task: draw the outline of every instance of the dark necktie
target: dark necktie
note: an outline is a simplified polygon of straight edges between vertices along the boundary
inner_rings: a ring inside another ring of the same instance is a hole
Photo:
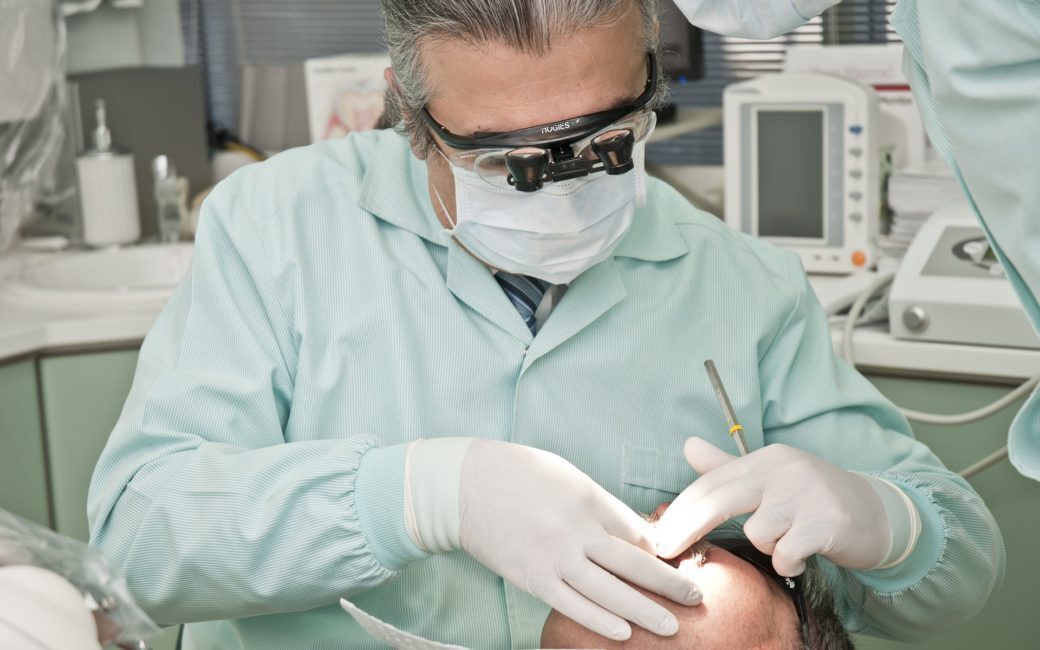
[[[545,292],[552,285],[542,280],[528,276],[513,274],[499,271],[494,276],[533,334],[536,333],[537,326],[535,314]]]

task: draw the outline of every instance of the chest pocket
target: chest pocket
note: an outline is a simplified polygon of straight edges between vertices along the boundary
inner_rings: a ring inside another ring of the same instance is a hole
[[[677,495],[694,481],[697,475],[681,454],[666,453],[654,448],[624,445],[624,460],[622,500],[639,513],[650,514],[661,504],[672,501]]]

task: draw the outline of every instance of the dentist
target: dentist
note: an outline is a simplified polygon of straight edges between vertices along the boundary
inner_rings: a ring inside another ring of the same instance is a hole
[[[747,418],[747,443],[776,461],[752,485],[805,484],[803,493],[761,503],[765,524],[809,509],[836,543],[822,550],[842,621],[851,629],[913,641],[977,611],[1003,578],[1001,534],[979,496],[911,435],[905,419],[864,378],[834,357],[827,322],[796,257],[732,231],[644,173],[643,152],[662,93],[653,0],[384,0],[390,57],[388,110],[398,130],[363,133],[290,151],[236,173],[216,188],[203,209],[191,270],[144,342],[130,396],[96,469],[88,501],[93,541],[121,565],[139,603],[161,624],[185,623],[184,648],[380,647],[336,604],[344,596],[381,619],[420,636],[474,648],[535,647],[550,607],[611,639],[629,638],[632,623],[666,637],[679,629],[675,616],[624,581],[692,606],[702,598],[697,585],[654,557],[654,534],[638,514],[674,499],[697,476],[679,452],[690,434],[717,451],[707,461],[721,465],[729,436],[718,429],[715,397],[699,369],[711,357],[728,380],[733,405]]]

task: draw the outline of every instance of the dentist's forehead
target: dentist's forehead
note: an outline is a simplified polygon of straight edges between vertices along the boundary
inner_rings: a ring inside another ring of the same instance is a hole
[[[638,12],[631,12],[622,20],[608,26],[589,28],[576,37],[560,37],[543,56],[519,51],[505,44],[493,42],[475,44],[459,40],[436,40],[423,45],[422,55],[432,96],[427,106],[436,119],[454,133],[467,136],[480,133],[509,131],[554,122],[619,106],[639,95],[646,82],[646,53],[643,49],[642,21]]]

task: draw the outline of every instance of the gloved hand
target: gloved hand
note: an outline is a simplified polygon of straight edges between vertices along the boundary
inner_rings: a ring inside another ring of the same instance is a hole
[[[655,556],[651,525],[563,458],[545,451],[501,441],[451,438],[418,441],[410,450],[407,462],[406,518],[411,536],[418,546],[434,552],[461,548],[500,576],[540,599],[558,611],[603,636],[623,641],[632,634],[626,619],[660,635],[669,636],[678,631],[678,622],[672,614],[624,583],[622,579],[686,605],[698,604],[702,597],[695,584]]]
[[[689,438],[684,447],[685,458],[701,476],[675,499],[655,528],[659,555],[670,559],[727,519],[754,511],[743,527],[746,536],[760,551],[773,555],[773,566],[780,575],[793,576],[804,572],[806,558],[817,553],[839,566],[854,569],[870,569],[897,564],[911,552],[920,524],[918,513],[908,497],[887,481],[845,470],[804,451],[781,444],[769,445],[737,458],[698,438]],[[899,531],[899,548],[894,547],[893,527]]]

